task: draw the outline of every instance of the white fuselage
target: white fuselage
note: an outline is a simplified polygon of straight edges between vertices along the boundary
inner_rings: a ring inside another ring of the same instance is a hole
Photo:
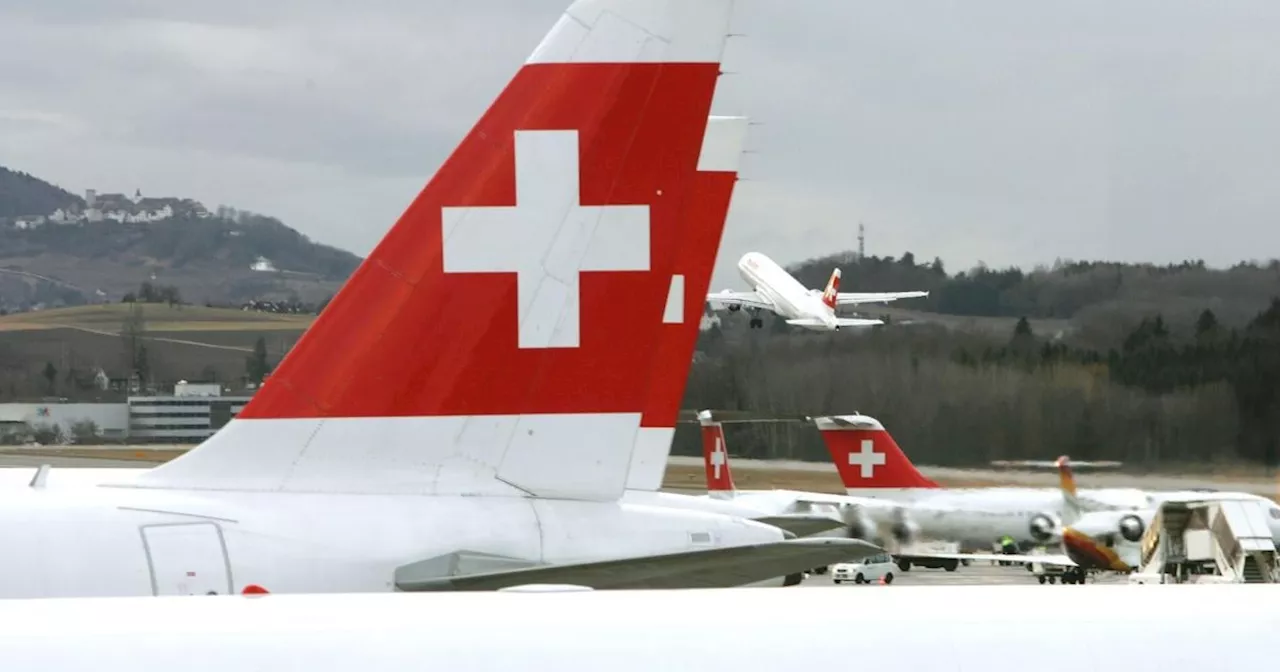
[[[439,567],[421,566],[413,578],[431,578],[450,574],[449,554],[468,552],[500,556],[521,564],[552,564],[656,554],[781,540],[784,534],[772,526],[702,511],[616,502],[592,502],[500,496],[355,495],[155,490],[126,487],[57,485],[55,469],[46,488],[7,487],[0,490],[0,538],[5,538],[0,598],[26,597],[168,595],[236,592],[253,583],[273,592],[373,592],[393,590],[397,568],[442,557]],[[487,567],[457,567],[458,572],[492,571]]]
[[[788,319],[817,319],[826,327],[808,327],[817,330],[835,329],[835,312],[822,301],[821,292],[808,289],[767,256],[756,252],[744,254],[738,263],[738,269],[743,279],[762,297],[773,303],[776,314]]]
[[[1022,541],[1036,541],[1029,533],[1030,522],[1036,515],[1051,514],[1060,518],[1065,514],[1062,490],[1054,488],[995,487],[964,489],[934,488],[868,488],[848,489],[849,496],[877,498],[901,503],[922,529],[929,529],[932,521],[946,521],[945,525],[964,532],[964,536],[951,538],[960,541],[986,543],[1006,534]],[[1203,499],[1207,497],[1232,497],[1265,499],[1246,493],[1163,492],[1126,488],[1079,489],[1077,497],[1085,511],[1132,511],[1149,510],[1167,499]],[[1280,508],[1275,508],[1271,529],[1274,538],[1280,541]]]
[[[82,599],[0,602],[0,659],[12,670],[93,670],[97,672],[206,672],[283,670],[388,672],[415,669],[609,671],[652,670],[690,671],[795,670],[800,658],[805,669],[849,669],[852,655],[859,669],[990,671],[993,652],[1011,659],[1035,659],[1038,672],[1108,669],[1117,661],[1141,659],[1134,669],[1171,671],[1267,668],[1274,657],[1273,635],[1280,629],[1280,585],[1094,585],[1088,590],[1045,590],[1038,586],[903,586],[857,593],[858,637],[874,644],[862,647],[814,646],[800,654],[786,643],[812,638],[813,624],[848,621],[851,598],[847,589],[833,587],[798,590],[708,590],[346,595],[279,595],[193,599]],[[1045,656],[1061,648],[1064,632],[1089,646]],[[711,632],[734,633],[732,638],[709,644],[708,614],[715,614]]]

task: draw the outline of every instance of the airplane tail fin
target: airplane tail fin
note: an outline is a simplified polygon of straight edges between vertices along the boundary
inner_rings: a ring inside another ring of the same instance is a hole
[[[822,301],[828,308],[835,309],[837,302],[841,273],[840,268],[835,268],[832,273],[822,295]]]
[[[508,495],[607,501],[622,496],[635,450],[671,443],[706,294],[737,172],[706,160],[708,120],[734,0],[578,0],[572,4],[467,135],[236,418],[200,446],[138,478],[139,487],[379,494]],[[619,296],[627,298],[627,311],[616,311]]]
[[[1063,497],[1063,523],[1069,525],[1079,520],[1084,513],[1077,495],[1077,488],[1069,457],[1064,455],[1055,460],[1059,473],[1060,487]]]
[[[698,417],[701,427],[704,461],[708,491],[713,498],[731,498],[736,491],[732,476],[722,424],[713,420],[710,412],[705,410],[698,413]]]
[[[812,417],[835,463],[841,479],[849,493],[870,496],[884,496],[895,490],[909,490],[939,487],[935,482],[921,474],[879,421],[866,415]]]

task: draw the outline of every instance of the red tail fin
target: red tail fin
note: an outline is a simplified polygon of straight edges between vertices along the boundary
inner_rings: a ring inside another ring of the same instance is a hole
[[[733,0],[577,0],[235,420],[199,448],[142,476],[141,486],[368,493],[504,494],[613,500],[622,494],[630,458],[638,444],[671,441],[735,175],[722,167],[698,169]]]
[[[841,274],[840,268],[835,268],[832,273],[822,296],[823,303],[833,310],[836,308]]]
[[[813,418],[831,454],[844,485],[849,490],[876,489],[938,488],[937,484],[920,473],[879,421],[864,414]]]
[[[699,415],[701,427],[705,469],[708,489],[708,493],[732,493],[735,489],[731,472],[725,439],[722,424],[711,419],[709,413],[704,416],[702,411]]]

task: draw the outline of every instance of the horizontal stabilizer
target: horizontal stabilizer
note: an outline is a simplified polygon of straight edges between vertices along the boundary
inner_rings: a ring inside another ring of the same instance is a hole
[[[998,468],[1045,469],[1059,469],[1061,464],[1056,460],[992,460],[989,465]],[[1073,468],[1096,469],[1109,469],[1122,467],[1125,463],[1118,461],[1081,461],[1071,460],[1069,465]]]
[[[796,514],[776,514],[753,518],[754,521],[773,526],[792,533],[799,537],[805,537],[834,529],[845,527],[846,523],[840,518],[834,515],[808,514],[794,513]]]
[[[598,589],[666,589],[731,587],[745,585],[805,571],[810,568],[842,562],[855,561],[883,552],[881,548],[861,540],[838,538],[805,538],[759,544],[687,551],[671,554],[625,558],[613,560],[498,570],[472,574],[413,580],[397,571],[396,588],[402,591],[487,591],[526,584],[570,584]]]

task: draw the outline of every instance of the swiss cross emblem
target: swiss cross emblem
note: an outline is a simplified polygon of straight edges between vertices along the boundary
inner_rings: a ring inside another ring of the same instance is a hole
[[[583,271],[650,271],[650,214],[648,205],[585,206],[580,203],[578,130],[516,130],[515,135],[516,206],[442,208],[443,241],[443,265],[445,273],[515,273],[517,277],[519,348],[576,348],[580,346],[579,281]]]

